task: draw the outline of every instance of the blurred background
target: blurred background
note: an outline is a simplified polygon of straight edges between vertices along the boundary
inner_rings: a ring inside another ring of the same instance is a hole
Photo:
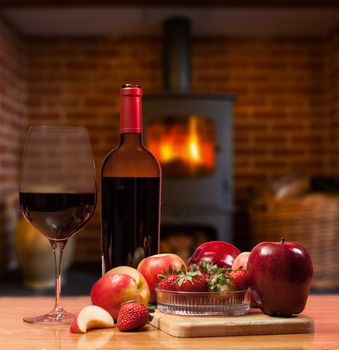
[[[334,1],[219,1],[162,1],[160,5],[153,1],[73,1],[9,0],[0,2],[0,294],[49,293],[50,277],[34,283],[30,270],[48,265],[41,259],[47,242],[48,259],[52,259],[47,240],[41,241],[22,220],[18,208],[18,178],[24,141],[28,126],[36,124],[64,124],[85,126],[89,130],[99,181],[101,164],[106,154],[117,144],[119,137],[119,89],[122,83],[139,82],[144,90],[144,117],[145,141],[161,162],[164,172],[164,190],[161,235],[161,251],[174,252],[187,259],[198,244],[210,239],[220,239],[232,242],[242,250],[250,250],[259,241],[285,239],[301,241],[310,251],[316,268],[313,291],[339,291],[339,8]],[[67,279],[65,294],[88,293],[90,284],[101,274],[100,239],[100,204],[88,225],[72,239],[66,259]],[[38,258],[32,256],[39,251]]]

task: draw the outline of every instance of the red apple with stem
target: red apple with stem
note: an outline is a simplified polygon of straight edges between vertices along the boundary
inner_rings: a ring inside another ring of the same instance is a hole
[[[210,262],[217,265],[222,268],[224,267],[231,268],[234,260],[240,253],[239,249],[230,243],[223,241],[208,241],[198,246],[192,255],[189,260],[189,264],[199,264],[200,261],[203,260]]]
[[[286,242],[283,238],[280,242],[264,242],[260,243],[253,248],[248,259],[247,268],[251,274],[254,291],[260,300],[260,306],[263,312],[272,316],[289,316],[300,313],[304,310],[310,289],[313,273],[313,268],[310,256],[306,249],[301,244],[294,242]]]

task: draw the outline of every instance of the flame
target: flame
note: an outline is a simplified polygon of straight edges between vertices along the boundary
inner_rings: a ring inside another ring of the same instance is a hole
[[[189,157],[188,161],[192,164],[200,163],[201,161],[201,154],[199,144],[199,137],[197,131],[197,118],[193,116],[189,118],[189,124],[188,145],[188,153]]]
[[[162,143],[160,146],[160,158],[163,162],[167,162],[170,161],[173,157],[173,152],[172,148],[171,143]]]
[[[215,164],[214,135],[210,128],[208,129],[204,123],[204,118],[193,115],[189,115],[187,124],[180,122],[175,122],[168,124],[157,122],[149,125],[147,130],[148,134],[148,147],[155,155],[163,166],[172,165],[171,171],[175,171],[179,167],[189,169],[194,172],[199,171],[213,171]]]

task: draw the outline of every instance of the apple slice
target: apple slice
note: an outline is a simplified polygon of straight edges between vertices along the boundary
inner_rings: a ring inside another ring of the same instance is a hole
[[[114,325],[114,321],[111,315],[107,311],[102,308],[98,306],[93,305],[89,305],[84,307],[78,314],[74,319],[70,326],[70,333],[85,333],[91,329],[108,328],[112,328]]]

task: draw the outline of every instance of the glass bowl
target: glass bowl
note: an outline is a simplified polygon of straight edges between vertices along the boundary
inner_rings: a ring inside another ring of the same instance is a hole
[[[196,315],[205,316],[216,315],[239,316],[247,314],[250,308],[250,289],[239,291],[217,292],[186,292],[162,290],[163,289],[156,288],[157,298],[157,307],[159,311],[170,314],[183,315]]]

